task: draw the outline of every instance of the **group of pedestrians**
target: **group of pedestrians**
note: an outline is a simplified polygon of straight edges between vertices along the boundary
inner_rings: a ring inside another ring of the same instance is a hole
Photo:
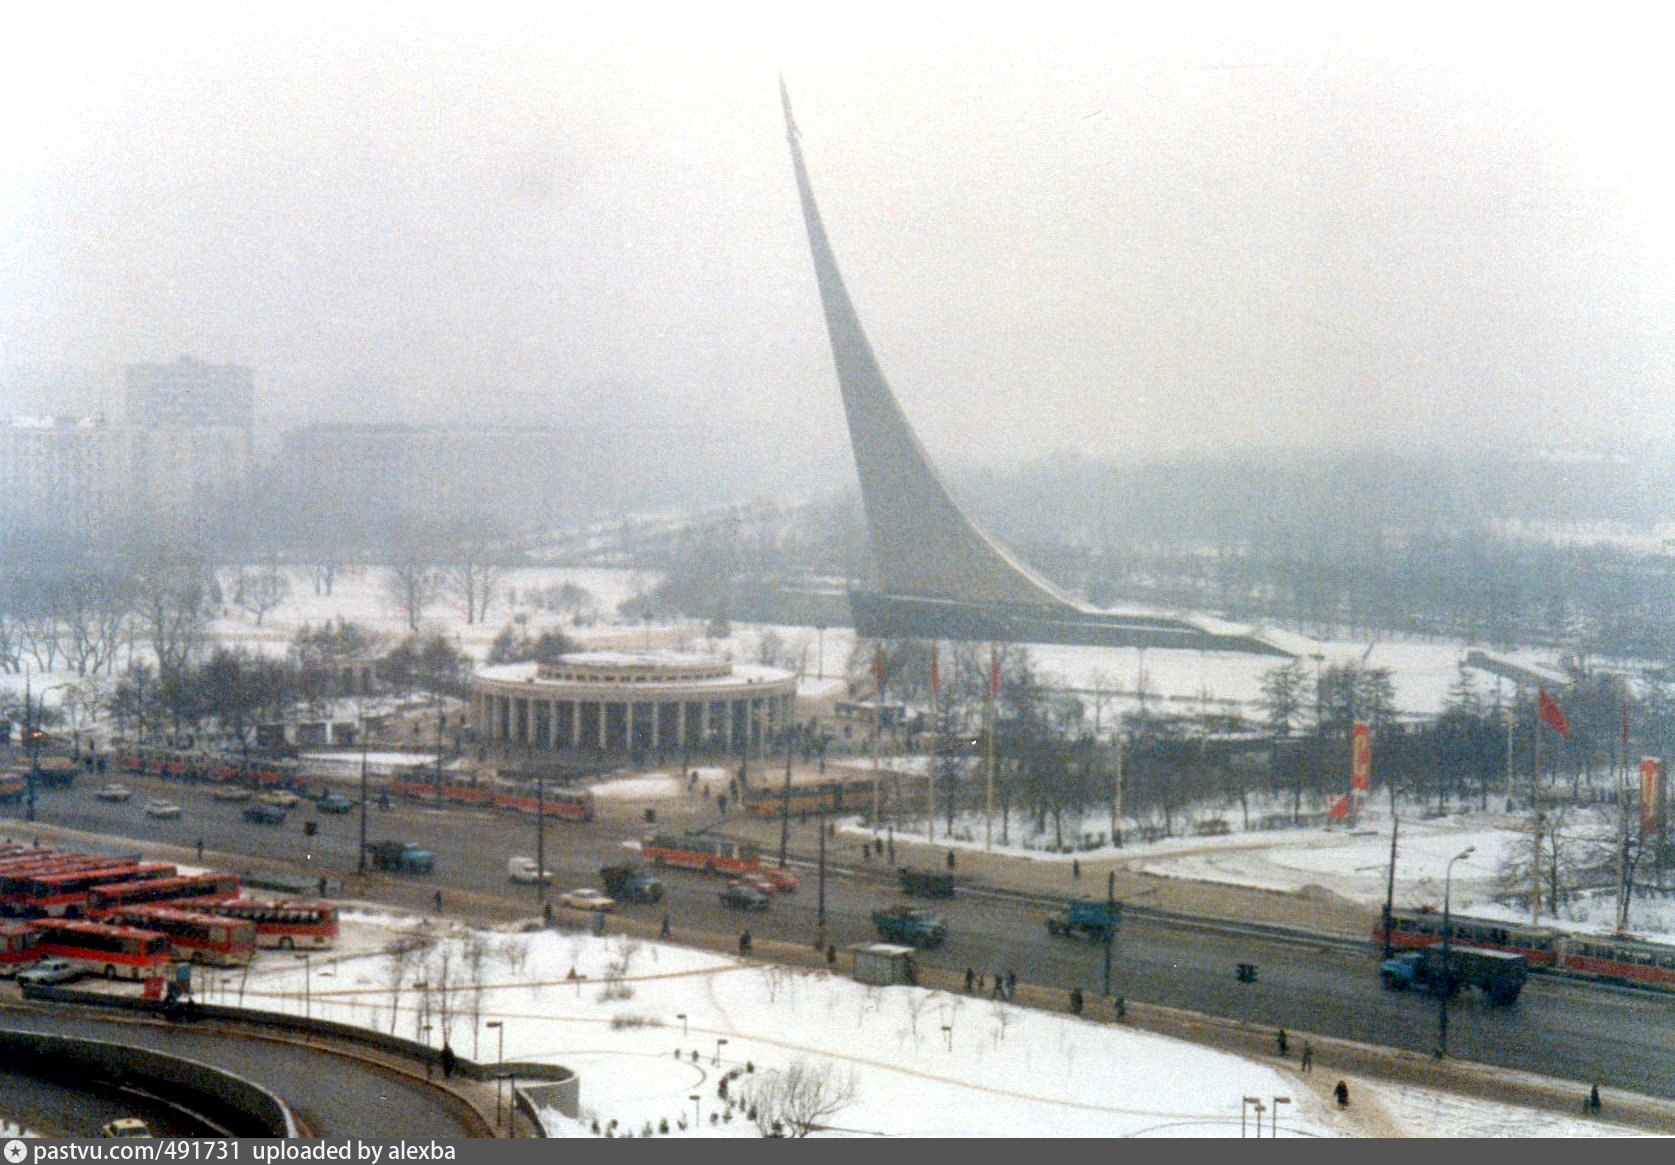
[[[989,990],[991,998],[1007,1001],[1011,1000],[1015,992],[1017,981],[1016,974],[1011,971],[995,973]],[[967,994],[982,994],[989,980],[968,966],[964,979],[964,989]]]

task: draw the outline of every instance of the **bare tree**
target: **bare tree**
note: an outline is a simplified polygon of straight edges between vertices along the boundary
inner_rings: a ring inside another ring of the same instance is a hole
[[[149,643],[156,658],[159,680],[166,688],[179,683],[190,663],[206,644],[212,615],[209,565],[197,553],[179,546],[159,543],[142,550],[134,567],[135,607],[140,633]]]
[[[471,928],[464,936],[461,945],[461,959],[465,968],[470,991],[469,998],[471,1012],[473,1041],[472,1058],[477,1061],[479,1055],[478,1037],[480,1033],[482,1010],[486,987],[486,973],[491,951],[490,943],[481,931]]]
[[[266,614],[279,606],[290,594],[291,586],[288,576],[273,562],[249,571],[240,570],[234,584],[233,603],[254,616],[257,627],[261,627]]]
[[[384,580],[386,594],[395,610],[405,617],[409,630],[416,632],[426,609],[435,603],[441,592],[443,570],[440,563],[444,542],[435,525],[410,518],[398,526],[391,535],[387,548],[388,561],[385,569]]]
[[[763,1072],[745,1093],[747,1108],[754,1112],[754,1122],[763,1136],[785,1136],[804,1138],[856,1101],[857,1082],[852,1070],[839,1068],[828,1060],[813,1064],[799,1058],[783,1070]]]
[[[412,931],[408,931],[397,935],[389,941],[384,950],[387,961],[385,967],[387,984],[391,993],[390,1034],[395,1034],[401,994],[410,972],[420,965],[434,940],[428,936]]]
[[[485,517],[474,517],[453,523],[443,531],[446,562],[440,573],[440,586],[460,603],[468,625],[484,621],[488,610],[504,577],[509,550],[507,537],[500,525]]]

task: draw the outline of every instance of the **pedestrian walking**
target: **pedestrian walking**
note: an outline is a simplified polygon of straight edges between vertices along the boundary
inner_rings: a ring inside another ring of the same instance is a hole
[[[880,856],[883,856],[884,850],[884,844],[883,840],[874,838],[873,847],[875,853]]]
[[[1005,996],[1008,1000],[1012,999],[1016,988],[1017,978],[1014,972],[1008,971],[1006,977],[1006,985]]]
[[[1340,1079],[1335,1086],[1333,1093],[1338,1107],[1346,1109],[1349,1105],[1349,1091],[1346,1082]]]
[[[751,952],[751,933],[747,930],[740,933],[738,941],[738,948],[739,954],[748,956]]]
[[[1126,1018],[1126,1004],[1124,996],[1120,994],[1115,997],[1114,1006],[1115,1014],[1117,1019],[1122,1020]]]
[[[1081,870],[1079,860],[1080,859],[1073,859],[1072,866],[1072,873],[1073,879],[1080,879]]]
[[[203,860],[205,844],[204,839],[200,837],[196,842],[196,857],[199,861]]]
[[[457,1056],[449,1043],[445,1042],[441,1052],[440,1061],[443,1074],[445,1079],[451,1078],[457,1065]]]
[[[1069,997],[1069,1007],[1072,1014],[1078,1016],[1082,1014],[1084,1003],[1084,998],[1083,993],[1079,987],[1074,987],[1070,990]]]
[[[1288,1055],[1288,1039],[1287,1034],[1283,1028],[1279,1028],[1277,1033],[1276,1040],[1278,1054],[1282,1059]]]
[[[553,925],[554,919],[554,914],[551,902],[543,904],[542,912],[543,926],[550,929]]]
[[[965,970],[964,985],[964,990],[968,995],[972,992],[976,978],[974,970],[969,967]]]
[[[434,909],[439,912],[443,906],[443,897],[441,889],[437,889],[434,893],[433,898]]]
[[[663,940],[668,940],[671,935],[671,918],[666,912],[661,918],[659,936]]]
[[[956,868],[956,860],[954,851],[948,850],[946,857],[946,868],[951,871]]]
[[[991,998],[1000,999],[1005,999],[1005,978],[1003,973],[997,972],[994,977],[991,992]]]
[[[1599,1085],[1595,1082],[1591,1087],[1588,1102],[1588,1110],[1591,1115],[1599,1115],[1601,1108],[1601,1101],[1599,1089]]]
[[[1312,1044],[1306,1040],[1301,1053],[1301,1069],[1304,1073],[1308,1073],[1312,1071],[1312,1061],[1313,1057]]]
[[[835,944],[828,944],[826,951],[826,961],[829,968],[834,968],[837,960],[837,956]]]

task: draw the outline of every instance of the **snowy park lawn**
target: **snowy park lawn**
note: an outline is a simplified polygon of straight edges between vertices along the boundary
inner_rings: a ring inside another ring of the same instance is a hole
[[[348,913],[339,951],[307,962],[264,954],[251,973],[243,1003],[260,1010],[299,1012],[384,1031],[417,1039],[424,1023],[465,1057],[492,1064],[499,1052],[498,1033],[482,1025],[503,1022],[506,1060],[560,1064],[580,1074],[582,1119],[543,1111],[552,1136],[591,1136],[593,1123],[618,1135],[760,1136],[748,1114],[751,1092],[792,1066],[827,1077],[836,1088],[853,1081],[853,1099],[822,1118],[820,1135],[946,1137],[1239,1137],[1243,1097],[1289,1097],[1278,1124],[1282,1136],[1437,1135],[1595,1135],[1610,1130],[1595,1123],[1355,1080],[1356,1105],[1339,1112],[1324,1095],[1335,1079],[1299,1076],[1286,1069],[1143,1032],[971,997],[909,987],[870,988],[835,974],[786,969],[652,942],[557,931],[491,932],[388,915]],[[387,951],[393,938],[414,933],[436,940],[427,952],[400,965]],[[485,953],[475,975],[467,949],[475,941]],[[225,977],[209,993],[232,994]],[[727,1075],[730,1108],[717,1091]],[[303,975],[315,976],[306,1003]],[[445,1007],[437,988],[452,983]]]

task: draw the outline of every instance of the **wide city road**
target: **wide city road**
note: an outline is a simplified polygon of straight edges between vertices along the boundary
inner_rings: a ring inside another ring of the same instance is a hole
[[[128,838],[191,847],[204,838],[208,863],[236,869],[246,853],[285,863],[290,870],[348,879],[348,893],[421,908],[439,888],[450,911],[493,907],[492,914],[540,913],[537,889],[507,884],[506,857],[536,852],[534,819],[485,811],[398,803],[369,812],[368,837],[410,840],[438,853],[438,872],[433,878],[355,878],[359,813],[333,817],[300,806],[283,826],[257,826],[240,820],[240,805],[217,802],[201,787],[123,777],[137,795],[125,805],[100,802],[91,796],[99,781],[79,781],[73,790],[42,793],[37,807],[41,821]],[[1114,950],[1112,991],[1134,1000],[1427,1053],[1436,1044],[1437,1003],[1428,997],[1381,988],[1375,948],[1149,918],[1131,910]],[[1514,1007],[1492,1008],[1468,991],[1450,1006],[1449,1047],[1457,1058],[1675,1098],[1675,1008],[1668,997],[1536,976]],[[989,974],[1010,969],[1024,982],[1096,992],[1103,988],[1103,948],[1045,934],[1043,906],[1013,899],[963,893],[951,902],[929,903],[949,920],[949,943],[922,956],[926,963]],[[802,890],[777,897],[770,911],[743,916],[718,904],[719,881],[685,871],[662,871],[670,892],[662,905],[619,908],[654,924],[666,912],[676,927],[809,943],[817,933],[815,872],[799,862]],[[602,801],[594,823],[549,822],[545,832],[547,866],[556,872],[551,897],[573,886],[596,885],[599,864],[634,855],[622,845],[646,828],[627,808]],[[901,897],[884,870],[831,870],[826,893],[826,936],[839,947],[875,938],[869,910]],[[149,796],[166,796],[184,805],[179,820],[150,820],[140,806]],[[1232,972],[1239,961],[1258,965],[1256,983],[1239,983]],[[316,820],[317,834],[304,836],[302,821]]]

